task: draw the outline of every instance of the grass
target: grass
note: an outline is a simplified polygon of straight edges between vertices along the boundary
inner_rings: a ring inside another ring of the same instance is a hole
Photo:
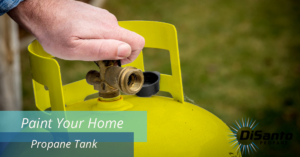
[[[275,146],[268,146],[264,147],[257,156],[293,156],[300,153],[298,149],[300,145],[300,114],[299,110],[300,100],[300,66],[299,62],[300,56],[300,6],[298,1],[294,0],[277,1],[265,0],[247,0],[241,1],[229,0],[225,1],[219,0],[172,0],[168,1],[150,0],[137,1],[133,0],[120,1],[116,0],[108,0],[104,8],[115,14],[118,20],[146,20],[167,22],[176,26],[178,34],[183,83],[185,96],[192,100],[198,105],[212,112],[228,124],[239,118],[249,116],[261,121],[259,127],[267,131],[279,131],[294,132],[293,142],[286,146],[281,147]],[[145,51],[145,58],[146,70],[156,70],[170,74],[170,70],[167,53],[163,50],[150,49]],[[83,78],[88,70],[94,68],[93,64],[85,62],[66,62],[59,60],[63,65],[63,82],[70,82]],[[27,54],[23,53],[22,61],[24,110],[33,109],[34,104],[31,86],[28,58]]]

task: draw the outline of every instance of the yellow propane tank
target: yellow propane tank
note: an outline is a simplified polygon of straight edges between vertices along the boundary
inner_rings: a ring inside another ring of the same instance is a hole
[[[172,75],[160,74],[159,86],[161,91],[169,92],[173,98],[159,96],[143,97],[139,97],[135,95],[122,95],[110,100],[103,101],[97,98],[84,101],[87,96],[99,92],[94,90],[93,86],[88,84],[85,79],[69,84],[62,86],[59,64],[50,54],[46,53],[37,41],[32,42],[28,48],[30,52],[30,58],[35,98],[37,108],[43,111],[50,107],[54,111],[147,111],[147,142],[134,142],[134,157],[144,157],[148,156],[155,157],[206,157],[210,156],[215,157],[230,157],[233,151],[230,141],[229,135],[231,132],[227,125],[214,115],[202,108],[184,101],[182,85],[180,65],[176,30],[174,26],[166,23],[146,21],[124,21],[119,23],[120,26],[135,32],[143,36],[146,42],[145,47],[164,49],[170,52]],[[135,67],[144,71],[143,55],[142,52],[135,61],[125,66],[130,66]],[[45,90],[44,86],[48,86],[48,90]]]

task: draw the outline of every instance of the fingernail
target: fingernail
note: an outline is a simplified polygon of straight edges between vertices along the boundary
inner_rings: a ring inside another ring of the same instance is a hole
[[[124,58],[128,57],[131,53],[131,47],[127,44],[122,44],[118,46],[118,55],[117,53],[118,57]]]

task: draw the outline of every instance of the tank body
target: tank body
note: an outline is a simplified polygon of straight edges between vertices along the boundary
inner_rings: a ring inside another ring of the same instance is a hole
[[[171,98],[159,96],[153,96],[148,98],[144,98],[128,95],[123,95],[121,100],[111,102],[99,103],[98,98],[66,106],[67,111],[84,111],[96,110],[101,111],[105,110],[107,111],[111,110],[116,111],[147,111],[147,142],[134,142],[134,157],[141,157],[149,156],[154,157],[198,157],[202,156],[205,157],[209,156],[214,157],[218,157],[229,156],[229,153],[234,151],[230,145],[229,135],[230,131],[226,124],[217,117],[203,108],[187,102],[182,103],[178,102]]]

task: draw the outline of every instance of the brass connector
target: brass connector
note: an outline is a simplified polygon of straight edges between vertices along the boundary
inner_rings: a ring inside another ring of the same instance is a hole
[[[109,60],[105,60],[107,61],[98,61],[96,62],[99,67],[100,71],[92,70],[87,73],[86,77],[87,83],[93,85],[95,90],[99,90],[99,97],[107,98],[111,98],[116,97],[120,94],[120,90],[121,91],[126,94],[136,94],[142,88],[144,80],[144,78],[143,74],[141,70],[133,67],[127,67],[123,68],[118,66],[116,66],[117,61]]]

